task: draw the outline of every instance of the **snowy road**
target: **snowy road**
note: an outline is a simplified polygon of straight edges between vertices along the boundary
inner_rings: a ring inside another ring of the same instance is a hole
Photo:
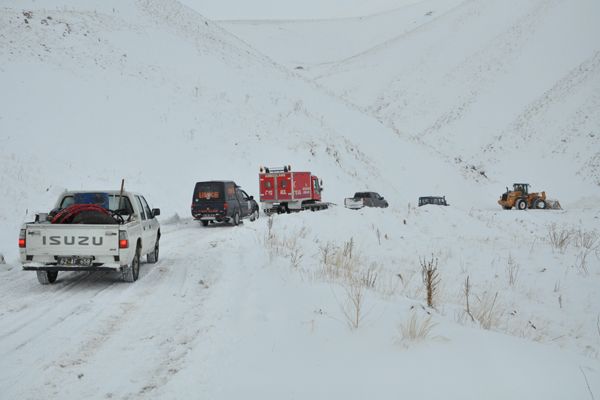
[[[50,286],[39,286],[34,274],[23,272],[16,267],[2,273],[3,287],[0,299],[0,356],[3,374],[0,378],[3,399],[70,398],[112,397],[127,398],[153,391],[164,384],[179,371],[189,350],[202,341],[203,302],[210,291],[210,285],[219,278],[223,264],[220,259],[223,243],[231,240],[231,230],[228,226],[205,229],[190,222],[176,228],[165,226],[161,242],[161,258],[158,264],[143,264],[138,282],[130,285],[121,281],[118,273],[60,273],[57,284]],[[248,235],[253,231],[243,226],[235,234]]]
[[[590,259],[590,273],[585,275],[567,264],[578,253],[575,247],[555,254],[541,238],[526,238],[549,222],[577,220],[576,214],[466,211],[449,208],[412,209],[410,216],[397,216],[398,210],[365,210],[357,212],[342,209],[275,217],[271,232],[265,218],[236,227],[220,226],[205,228],[190,220],[162,225],[161,256],[158,264],[142,264],[140,279],[134,284],[123,283],[117,273],[64,273],[54,285],[40,286],[35,276],[13,265],[0,271],[0,399],[171,399],[194,398],[219,399],[333,399],[396,398],[399,393],[411,398],[503,399],[510,398],[586,398],[586,378],[595,391],[599,381],[596,323],[584,315],[597,315],[597,258]],[[355,237],[355,257],[362,258],[365,267],[377,262],[377,286],[365,291],[367,312],[359,330],[350,330],[342,312],[348,291],[343,286],[320,275],[323,246],[340,242]],[[424,306],[413,255],[426,254],[433,228],[443,267],[439,309],[427,310]],[[460,318],[462,307],[460,289],[466,273],[473,281],[475,308],[478,296],[497,292],[498,300],[495,326],[489,329]],[[433,336],[421,343],[399,343],[398,327],[412,315],[435,318]],[[506,279],[503,258],[510,250],[511,258],[520,261],[518,280],[512,287]],[[528,227],[517,240],[500,229],[518,222]],[[426,375],[439,383],[426,388],[416,383]],[[597,213],[580,213],[592,222]],[[374,226],[382,232],[382,243],[378,241]],[[366,230],[364,220],[374,221]],[[479,246],[463,246],[465,240]],[[482,239],[469,237],[477,231]]]

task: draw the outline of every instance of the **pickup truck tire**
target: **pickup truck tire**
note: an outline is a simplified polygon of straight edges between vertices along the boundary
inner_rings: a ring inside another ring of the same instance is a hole
[[[159,240],[157,239],[155,246],[152,252],[148,253],[147,256],[147,262],[152,264],[158,262],[159,256]]]
[[[134,257],[130,265],[124,268],[122,273],[123,275],[123,280],[127,282],[135,282],[138,278],[139,274],[140,262],[140,247],[138,246]]]
[[[37,272],[37,276],[39,283],[44,285],[53,283],[57,280],[58,271],[47,271],[39,270],[35,272]]]

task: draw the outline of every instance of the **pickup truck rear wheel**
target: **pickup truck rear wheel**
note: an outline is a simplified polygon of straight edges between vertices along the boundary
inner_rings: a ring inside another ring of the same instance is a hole
[[[44,285],[53,283],[57,280],[58,271],[39,271],[39,270],[35,272],[37,272],[37,276],[39,283]]]
[[[135,282],[138,278],[139,274],[140,260],[140,250],[139,246],[138,246],[134,257],[130,265],[124,268],[122,273],[123,275],[123,280],[127,282]]]
[[[154,263],[158,262],[159,256],[159,241],[157,238],[153,251],[147,254],[147,262],[150,263]]]

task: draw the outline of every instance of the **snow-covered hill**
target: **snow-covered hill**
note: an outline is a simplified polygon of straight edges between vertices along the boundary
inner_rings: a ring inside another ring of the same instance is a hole
[[[600,27],[597,23],[600,7],[596,1],[471,1],[427,0],[386,13],[345,20],[281,21],[230,21],[223,24],[275,59],[291,67],[302,66],[302,72],[390,126],[402,137],[408,137],[433,149],[446,159],[466,167],[473,165],[482,170],[494,181],[503,182],[524,179],[574,200],[583,191],[599,195],[600,123]]]
[[[92,6],[72,2],[58,8],[53,3],[33,2],[3,9],[1,29],[2,85],[10,96],[2,96],[0,123],[1,157],[4,165],[1,219],[6,222],[1,243],[9,243],[28,210],[46,210],[64,188],[116,188],[123,176],[130,190],[142,191],[168,214],[187,215],[191,190],[195,181],[209,179],[233,179],[254,193],[259,165],[291,165],[297,169],[310,169],[324,179],[328,201],[337,202],[356,190],[384,188],[396,205],[403,207],[420,193],[441,190],[452,196],[466,191],[468,183],[454,173],[447,188],[440,184],[437,171],[446,168],[443,161],[429,156],[429,151],[401,138],[369,116],[286,70],[199,14],[174,1],[156,0],[125,3],[114,1]],[[0,251],[14,255],[14,248],[4,246]]]
[[[310,398],[586,399],[600,396],[600,188],[598,180],[599,132],[598,5],[593,1],[492,0],[254,1],[155,0],[84,2],[73,0],[2,1],[0,7],[0,250],[7,262],[0,267],[0,398],[253,399]],[[120,283],[118,273],[60,273],[55,285],[40,286],[32,273],[20,271],[16,246],[19,225],[38,211],[47,211],[63,189],[117,188],[121,180],[162,210],[161,261],[142,265],[140,279],[133,284]],[[391,203],[388,209],[347,210],[340,206],[321,212],[274,216],[238,227],[220,226],[204,228],[187,217],[194,182],[207,179],[233,179],[256,196],[258,165],[285,165],[316,172],[325,182],[324,199],[339,204],[356,190],[377,190]],[[495,202],[505,186],[524,179],[562,201],[565,211],[502,211]],[[426,305],[421,263],[438,265],[439,281],[433,308]],[[451,207],[414,207],[418,196],[446,194]]]

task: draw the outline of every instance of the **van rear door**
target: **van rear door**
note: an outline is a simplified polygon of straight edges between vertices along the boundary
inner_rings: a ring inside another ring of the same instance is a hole
[[[224,186],[223,182],[198,182],[195,187],[193,200],[192,203],[192,212],[212,213],[219,211],[219,212],[223,211],[223,207],[225,200]]]

